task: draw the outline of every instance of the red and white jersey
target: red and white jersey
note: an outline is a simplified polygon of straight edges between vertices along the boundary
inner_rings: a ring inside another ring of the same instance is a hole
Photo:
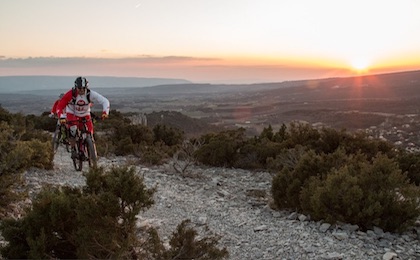
[[[78,117],[83,117],[89,115],[90,115],[90,105],[87,99],[86,94],[82,95],[80,95],[80,94],[76,96],[76,99],[74,104],[70,103],[67,104],[66,108],[66,112],[69,113],[73,114]],[[92,90],[90,94],[92,97]]]
[[[86,90],[84,95],[80,95],[77,91],[74,105],[72,101],[73,99],[73,94],[71,89],[62,97],[57,107],[57,114],[60,115],[63,113],[63,109],[67,113],[73,114],[78,117],[84,117],[90,115],[91,107],[86,95],[87,91]],[[95,91],[90,90],[90,100],[102,105],[102,111],[109,115],[110,104],[109,100]]]

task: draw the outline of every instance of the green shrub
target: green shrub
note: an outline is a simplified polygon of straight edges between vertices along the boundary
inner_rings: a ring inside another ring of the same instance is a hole
[[[129,119],[122,113],[114,109],[110,109],[109,115],[108,119],[104,120],[97,120],[95,123],[95,131],[100,132],[106,132],[110,130],[120,128],[121,126],[128,125],[131,123],[130,119]],[[94,111],[94,114],[100,117],[102,111]]]
[[[301,209],[299,197],[299,193],[304,183],[300,180],[294,176],[293,171],[289,170],[288,168],[284,168],[273,178],[272,183],[271,191],[273,199],[274,199],[274,203],[278,209],[286,209],[299,210]]]
[[[289,163],[288,167],[284,167],[273,179],[272,188],[271,188],[275,204],[280,208],[287,208],[295,210],[301,210],[301,206],[299,198],[299,195],[302,188],[311,177],[324,178],[326,174],[336,162],[335,160],[330,160],[329,157],[335,157],[344,156],[342,152],[337,151],[335,155],[318,155],[312,150],[302,152],[298,149],[296,150],[291,150],[292,158],[296,156],[296,152],[300,152],[298,159],[295,165]]]
[[[324,181],[317,177],[311,177],[301,191],[300,196],[300,202],[304,212],[311,215],[314,220],[318,220],[323,219],[330,223],[334,223],[338,221],[344,222],[348,222],[349,219],[352,219],[352,223],[358,223],[361,221],[355,220],[361,209],[361,204],[364,194],[362,190],[358,185],[357,177],[351,175],[347,166],[343,166],[339,171],[335,171],[327,176],[327,177]]]
[[[135,146],[133,142],[129,136],[126,136],[115,142],[115,148],[114,152],[117,156],[121,156],[125,155],[134,154],[134,148]]]
[[[12,121],[13,115],[8,111],[1,106],[1,103],[0,106],[0,122],[4,122],[8,124]]]
[[[366,159],[362,160],[360,156],[351,161],[341,167],[333,168],[324,176],[312,176],[303,185],[299,193],[300,205],[305,213],[309,213],[314,220],[324,219],[332,224],[338,221],[359,225],[363,230],[377,226],[387,231],[402,231],[414,224],[420,213],[420,207],[417,200],[420,195],[419,189],[408,182],[406,175],[402,174],[397,163],[383,155],[379,155],[370,162]]]
[[[140,212],[149,208],[153,203],[152,197],[156,189],[146,189],[142,178],[138,177],[133,167],[117,167],[105,172],[103,168],[91,169],[86,175],[86,186],[81,190],[76,188],[62,187],[45,187],[37,196],[33,202],[32,208],[28,208],[26,215],[20,219],[7,219],[1,223],[0,230],[3,236],[8,243],[0,248],[3,257],[25,259],[29,258],[40,259],[52,258],[65,259],[110,259],[125,259],[129,258],[142,259],[181,259],[174,256],[195,256],[199,259],[220,259],[228,254],[225,248],[220,250],[216,248],[218,237],[195,239],[197,234],[193,229],[187,228],[185,222],[181,223],[171,239],[172,249],[166,250],[156,231],[152,229],[138,238],[139,233],[136,227],[136,217]]]
[[[180,130],[176,128],[172,127],[169,127],[165,125],[157,124],[157,125],[153,127],[154,141],[154,143],[158,142],[162,142],[167,146],[173,146],[180,145],[184,139],[184,133]]]
[[[17,141],[14,147],[3,159],[1,164],[2,172],[16,173],[21,172],[26,169],[30,167],[34,167],[46,169],[52,169],[53,165],[53,154],[50,142],[42,142],[38,140],[34,140],[30,141]]]
[[[52,150],[51,147],[51,141],[49,140],[45,142],[40,141],[40,140],[35,139],[30,141],[26,141],[25,144],[33,151],[30,158],[30,166],[33,167],[44,169],[52,169],[53,167],[53,159],[54,155]]]
[[[2,219],[8,212],[9,205],[21,199],[22,194],[19,194],[14,191],[18,186],[22,184],[21,172],[29,165],[31,152],[29,148],[24,146],[22,142],[18,141],[18,139],[14,134],[14,129],[5,121],[0,121],[0,219]],[[7,115],[0,107],[0,117],[4,117]]]
[[[118,141],[119,140],[124,139],[128,137],[130,138],[133,144],[141,144],[150,145],[152,144],[154,139],[152,130],[146,126],[140,125],[121,125],[117,127],[116,127],[112,138],[113,142],[117,143]]]
[[[412,183],[417,184],[415,185],[420,186],[420,153],[413,153],[402,151],[400,151],[400,152],[395,159],[398,161],[400,169],[403,171],[401,172],[406,172],[408,177]]]
[[[138,243],[135,230],[136,217],[140,212],[150,207],[153,203],[152,197],[155,190],[146,188],[142,179],[135,174],[135,168],[121,167],[113,168],[104,174],[102,169],[90,172],[86,177],[86,186],[83,193],[90,196],[83,196],[80,201],[77,208],[79,227],[77,231],[77,252],[79,258],[127,258],[133,253],[133,249]],[[92,224],[94,225],[93,231]]]
[[[274,133],[273,140],[275,142],[280,143],[284,142],[288,137],[289,139],[289,133],[288,135],[286,124],[285,126],[284,122],[278,131],[279,132]]]
[[[0,175],[0,221],[10,212],[9,208],[10,204],[20,200],[25,196],[25,193],[19,193],[15,192],[16,188],[23,185],[23,180],[20,173],[9,173],[7,172]]]
[[[141,162],[148,165],[158,165],[163,163],[166,158],[167,160],[168,156],[164,150],[160,149],[163,148],[158,146],[160,145],[154,145],[152,146],[139,146],[137,149],[136,155],[140,158]]]
[[[306,152],[306,148],[300,145],[298,145],[293,148],[287,149],[283,148],[278,152],[274,158],[273,157],[267,158],[267,169],[271,172],[276,173],[282,170],[283,168],[294,169],[298,163],[300,159]]]
[[[101,135],[100,138],[96,138],[95,136],[95,142],[98,155],[101,156],[106,157],[112,154],[113,154],[117,155],[116,148],[115,144],[107,137],[109,136]],[[97,135],[97,133],[94,134]]]
[[[292,148],[298,145],[307,146],[308,148],[315,149],[318,147],[320,138],[320,134],[318,130],[314,129],[308,124],[307,124],[292,122],[287,129],[287,137],[284,141],[286,146],[290,148]]]
[[[43,142],[50,142],[51,144],[51,140],[52,136],[51,133],[41,130],[33,129],[34,130],[26,131],[22,134],[21,139],[22,141],[39,140]]]
[[[201,137],[200,141],[204,144],[196,151],[197,160],[202,163],[207,165],[225,167],[232,167],[235,163],[238,158],[238,152],[240,148],[241,148],[245,141],[245,129],[241,128],[236,130],[229,130],[225,131],[215,134],[207,134]]]
[[[80,189],[48,187],[39,194],[33,203],[32,210],[23,218],[19,220],[11,220],[2,224],[1,229],[4,237],[10,243],[2,249],[2,255],[7,258],[116,258],[126,258],[131,254],[132,248],[137,241],[135,237],[135,216],[143,209],[149,208],[153,204],[152,196],[155,191],[146,189],[141,179],[135,175],[134,168],[125,168],[113,168],[105,174],[102,168],[92,170],[86,175],[87,185],[82,193]]]
[[[274,138],[274,134],[273,129],[271,125],[270,125],[266,128],[264,128],[260,134],[259,139],[263,140],[264,139],[268,139],[266,140],[272,141]]]
[[[34,129],[38,130],[42,130],[50,132],[54,132],[57,123],[57,119],[49,117],[50,112],[45,112],[41,114],[41,116],[32,115],[28,115],[26,116],[26,120],[27,124],[30,124]]]
[[[196,240],[198,232],[188,225],[191,223],[189,220],[184,220],[177,228],[169,242],[171,247],[165,254],[165,259],[223,259],[229,256],[228,252],[225,247],[223,250],[216,247],[220,236],[209,236]]]
[[[48,187],[43,190],[33,202],[33,206],[31,211],[28,210],[27,214],[24,218],[16,220],[10,219],[3,221],[0,227],[3,236],[9,244],[1,249],[2,256],[6,258],[14,258],[25,259],[32,258],[36,259],[53,258],[77,258],[73,231],[77,228],[77,219],[75,210],[78,198],[82,197],[82,193],[77,189],[65,188],[61,191],[59,189]]]
[[[345,149],[347,154],[351,154],[362,153],[367,156],[369,160],[375,157],[379,153],[385,154],[389,157],[395,157],[395,147],[391,144],[387,142],[377,139],[369,139],[367,135],[363,133],[358,132],[351,135],[350,134],[346,135],[343,139],[341,143],[341,147]]]
[[[251,139],[245,142],[238,148],[238,152],[237,159],[234,165],[234,167],[246,169],[267,169],[267,163],[278,155],[284,149],[282,144],[271,141],[267,138],[261,139]]]
[[[332,153],[339,148],[343,144],[344,140],[350,136],[345,130],[338,131],[334,129],[330,128],[322,128],[320,131],[320,141],[318,145],[315,149],[319,152],[326,153]]]

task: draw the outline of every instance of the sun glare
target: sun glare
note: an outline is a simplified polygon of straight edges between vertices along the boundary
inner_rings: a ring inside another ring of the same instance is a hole
[[[366,59],[360,58],[358,58],[351,61],[351,65],[353,69],[354,70],[358,72],[362,72],[367,71],[369,66],[370,66],[370,62]]]

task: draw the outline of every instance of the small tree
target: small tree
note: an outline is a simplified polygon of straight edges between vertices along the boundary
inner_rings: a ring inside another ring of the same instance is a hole
[[[38,195],[33,204],[32,210],[28,210],[27,215],[19,220],[10,220],[3,222],[1,228],[3,235],[10,243],[0,251],[5,258],[126,258],[130,256],[136,245],[137,241],[135,234],[135,217],[140,211],[149,207],[153,204],[152,196],[155,190],[145,188],[142,179],[135,175],[134,168],[122,168],[113,168],[105,173],[102,168],[93,169],[86,175],[87,185],[82,193],[80,189],[48,187]]]
[[[201,147],[202,143],[198,140],[191,140],[189,141],[184,141],[181,146],[179,150],[174,154],[172,162],[172,165],[175,171],[182,174],[190,173],[190,166],[192,166],[197,163],[196,155],[195,155],[197,150]]]
[[[217,133],[208,134],[201,137],[201,140],[203,144],[200,149],[196,153],[198,161],[205,164],[214,166],[227,167],[232,167],[235,163],[238,158],[238,152],[239,148],[241,148],[245,141],[245,128],[240,128],[236,130],[230,130],[224,131]]]
[[[155,229],[150,229],[140,238],[136,225],[136,217],[141,211],[150,207],[153,203],[152,196],[156,189],[146,189],[142,179],[135,173],[135,167],[115,167],[105,172],[103,168],[91,169],[86,175],[87,186],[82,189],[63,187],[46,187],[34,200],[32,209],[28,209],[25,217],[21,219],[7,219],[1,223],[0,230],[8,243],[0,249],[2,256],[6,258],[67,259],[126,259],[130,258],[153,259],[181,259],[174,256],[193,256],[197,259],[220,259],[227,255],[226,249],[217,249],[216,245],[219,237],[213,236],[196,239],[197,231],[186,227],[186,223],[181,223],[171,239],[172,248],[166,250]]]
[[[7,213],[9,205],[25,196],[24,192],[19,193],[15,192],[15,188],[22,184],[22,180],[21,176],[22,172],[30,167],[35,167],[48,169],[52,168],[53,153],[51,149],[50,141],[46,142],[43,142],[37,139],[32,139],[28,141],[22,141],[21,138],[27,130],[23,130],[21,129],[17,131],[14,125],[10,125],[5,121],[0,121],[0,219]],[[0,117],[9,118],[5,115],[2,115],[0,110]],[[9,119],[12,123],[12,118]]]
[[[284,202],[292,201],[293,205],[316,220],[323,219],[330,223],[343,222],[357,224],[364,230],[376,226],[380,227],[387,231],[402,231],[411,226],[420,215],[420,207],[417,200],[420,195],[418,188],[413,184],[409,183],[406,175],[402,174],[396,162],[384,155],[379,154],[371,161],[365,156],[357,155],[339,159],[343,163],[333,165],[327,162],[333,157],[324,155],[319,158],[320,165],[323,161],[324,167],[318,168],[319,173],[315,174],[310,168],[297,168],[286,177],[290,178],[287,183],[297,183],[298,185],[286,185],[285,190],[289,192],[284,196],[280,189],[285,185],[285,176],[277,175],[273,182],[273,193],[278,206],[288,206]],[[307,175],[298,172],[303,171]],[[292,191],[290,187],[295,187]]]
[[[172,237],[170,240],[171,249],[164,253],[166,259],[223,259],[229,255],[226,248],[222,249],[218,249],[216,246],[220,237],[218,236],[209,236],[196,240],[198,233],[190,226],[188,226],[192,223],[188,220],[184,220],[177,228],[176,232],[174,232]]]

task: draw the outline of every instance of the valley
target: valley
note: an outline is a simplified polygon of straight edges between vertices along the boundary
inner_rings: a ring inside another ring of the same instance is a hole
[[[91,88],[108,97],[111,103],[111,109],[138,114],[147,114],[160,111],[174,111],[221,129],[225,128],[244,127],[249,135],[257,135],[270,124],[276,132],[283,125],[295,121],[306,122],[315,127],[328,127],[365,132],[373,137],[383,139],[413,150],[418,150],[420,146],[420,71],[407,72],[346,78],[335,78],[275,83],[240,85],[176,84],[137,88],[96,88],[92,85]],[[0,105],[12,112],[20,112],[26,114],[39,114],[49,110],[61,90],[23,92],[0,94]],[[93,109],[101,109],[96,105]]]

